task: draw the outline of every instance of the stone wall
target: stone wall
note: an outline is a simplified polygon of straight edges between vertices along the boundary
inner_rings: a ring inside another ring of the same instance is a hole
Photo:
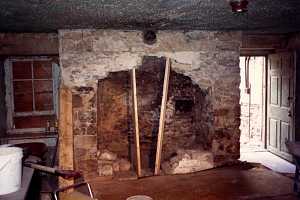
[[[239,90],[240,77],[239,60],[239,50],[241,38],[241,32],[235,32],[173,31],[158,31],[157,36],[157,42],[151,46],[144,43],[141,31],[95,30],[60,30],[59,34],[60,60],[63,84],[72,89],[73,94],[74,140],[74,151],[75,167],[84,171],[85,175],[92,176],[96,175],[97,156],[102,153],[97,151],[97,125],[96,121],[97,109],[96,103],[98,80],[107,77],[109,72],[122,71],[140,67],[144,56],[170,57],[172,61],[172,69],[177,72],[189,77],[198,86],[209,93],[211,100],[213,117],[212,126],[211,150],[215,166],[239,159],[239,138],[240,134],[239,127],[240,123]]]
[[[58,37],[57,33],[0,33],[0,55],[11,56],[29,56],[52,55],[57,55],[58,53],[59,48]]]
[[[211,150],[213,131],[213,120],[212,99],[208,90],[202,89],[197,85],[192,83],[190,78],[181,74],[171,71],[169,83],[169,90],[166,111],[166,120],[164,133],[163,154],[162,153],[163,159],[167,159],[176,154],[178,149],[188,149]]]
[[[97,99],[98,108],[97,115],[97,121],[98,131],[97,135],[98,147],[98,171],[99,175],[112,175],[120,171],[120,167],[122,163],[126,162],[129,167],[126,171],[128,171],[131,167],[129,160],[131,160],[131,148],[135,144],[131,145],[131,141],[133,141],[133,131],[132,126],[133,122],[132,111],[130,75],[129,71],[111,72],[107,78],[99,80],[98,86]]]

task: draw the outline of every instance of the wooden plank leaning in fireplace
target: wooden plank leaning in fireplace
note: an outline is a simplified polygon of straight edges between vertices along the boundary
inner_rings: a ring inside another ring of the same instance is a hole
[[[134,119],[135,135],[136,153],[137,164],[136,169],[137,169],[137,173],[138,177],[141,177],[141,160],[140,149],[139,132],[138,115],[137,97],[137,93],[136,78],[136,72],[134,67],[132,70],[132,81],[133,95],[133,99]]]
[[[159,175],[160,171],[161,159],[162,147],[163,141],[163,137],[165,121],[165,115],[167,99],[169,82],[170,72],[171,65],[170,60],[168,57],[166,60],[165,72],[164,79],[163,91],[161,107],[159,125],[159,129],[158,133],[157,146],[156,156],[155,165],[155,170],[154,174],[157,175]]]

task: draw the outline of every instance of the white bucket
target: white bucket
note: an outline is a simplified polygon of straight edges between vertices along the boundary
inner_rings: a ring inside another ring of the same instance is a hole
[[[2,144],[1,146],[0,144],[0,148],[9,147],[13,145],[11,144]]]
[[[2,147],[4,148],[0,148],[0,195],[3,195],[17,191],[21,187],[22,169],[22,161],[23,153],[21,148],[15,147]]]
[[[132,196],[127,198],[126,200],[153,200],[151,197],[143,195],[135,195],[137,196]]]

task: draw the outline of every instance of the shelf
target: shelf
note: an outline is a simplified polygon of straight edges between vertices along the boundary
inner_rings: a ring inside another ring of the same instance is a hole
[[[58,132],[40,132],[36,133],[24,133],[12,134],[8,134],[0,138],[3,139],[31,139],[48,138],[57,138],[58,136]]]

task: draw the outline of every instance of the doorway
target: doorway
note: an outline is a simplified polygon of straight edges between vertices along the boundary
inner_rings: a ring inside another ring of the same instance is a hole
[[[265,86],[264,81],[264,74],[266,62],[266,58],[264,56],[248,57],[242,56],[244,57],[240,57],[240,72],[241,76],[240,91],[241,118],[241,123],[240,127],[241,133],[240,141],[241,145],[241,151],[264,151],[264,125],[263,121],[264,117],[264,90]]]
[[[279,172],[288,173],[293,173],[295,167],[289,162],[291,158],[286,149],[284,144],[285,140],[294,140],[293,129],[293,118],[290,116],[293,111],[293,102],[291,101],[294,91],[293,66],[291,53],[280,53],[267,56],[240,57],[240,64],[241,82],[240,87],[241,123],[240,128],[241,132],[240,143],[240,150],[241,156],[240,160],[244,161],[260,163],[265,166]]]

